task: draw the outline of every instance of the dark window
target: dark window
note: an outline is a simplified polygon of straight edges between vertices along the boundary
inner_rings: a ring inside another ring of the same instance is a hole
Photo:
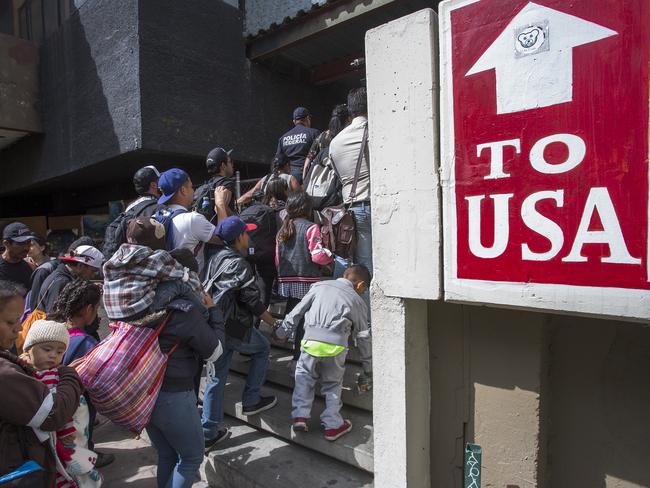
[[[13,0],[0,0],[0,33],[3,33],[13,35],[14,33]]]

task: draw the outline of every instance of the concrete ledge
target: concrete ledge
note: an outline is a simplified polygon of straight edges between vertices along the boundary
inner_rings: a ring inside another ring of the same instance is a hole
[[[365,472],[319,454],[309,451],[280,439],[261,433],[252,427],[233,419],[229,419],[224,423],[230,428],[232,436],[222,444],[222,448],[210,454],[202,467],[201,478],[207,480],[212,488],[301,488],[305,487],[372,488],[373,484],[372,476]]]
[[[291,427],[291,393],[283,389],[276,389],[264,388],[264,394],[275,394],[278,399],[278,404],[273,408],[258,415],[249,417],[243,415],[241,411],[241,395],[246,379],[236,373],[230,372],[225,393],[224,412],[249,424],[285,439],[366,471],[373,472],[373,438],[372,415],[368,412],[344,406],[342,413],[343,417],[352,421],[353,431],[334,442],[325,441],[318,417],[325,407],[322,399],[315,398],[310,425],[310,432],[295,434]]]

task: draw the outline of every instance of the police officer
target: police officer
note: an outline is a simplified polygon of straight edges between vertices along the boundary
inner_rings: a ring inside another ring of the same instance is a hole
[[[308,109],[301,107],[297,107],[293,113],[293,119],[294,127],[290,130],[280,137],[276,154],[276,158],[281,161],[289,160],[291,167],[291,174],[302,184],[303,169],[307,155],[311,147],[313,142],[320,133],[320,131],[311,127],[311,115]]]

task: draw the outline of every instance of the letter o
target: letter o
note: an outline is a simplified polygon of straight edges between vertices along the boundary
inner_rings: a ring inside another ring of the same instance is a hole
[[[578,136],[570,134],[555,134],[539,140],[535,143],[530,152],[529,159],[531,164],[534,169],[541,173],[548,174],[558,174],[570,171],[576,167],[583,161],[586,151],[586,146],[584,141]],[[568,149],[568,158],[564,163],[558,164],[548,164],[544,158],[544,151],[547,145],[556,142],[564,143]]]

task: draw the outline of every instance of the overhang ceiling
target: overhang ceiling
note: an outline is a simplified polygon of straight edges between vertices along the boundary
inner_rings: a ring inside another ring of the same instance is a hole
[[[364,51],[365,33],[370,29],[425,8],[437,8],[438,0],[350,0],[352,1],[327,3],[322,7],[284,23],[249,39],[247,51],[249,59],[259,61],[277,71],[295,74],[297,67],[301,72],[303,77],[314,84],[324,84],[340,80],[363,69],[349,65],[356,58],[363,57]]]

